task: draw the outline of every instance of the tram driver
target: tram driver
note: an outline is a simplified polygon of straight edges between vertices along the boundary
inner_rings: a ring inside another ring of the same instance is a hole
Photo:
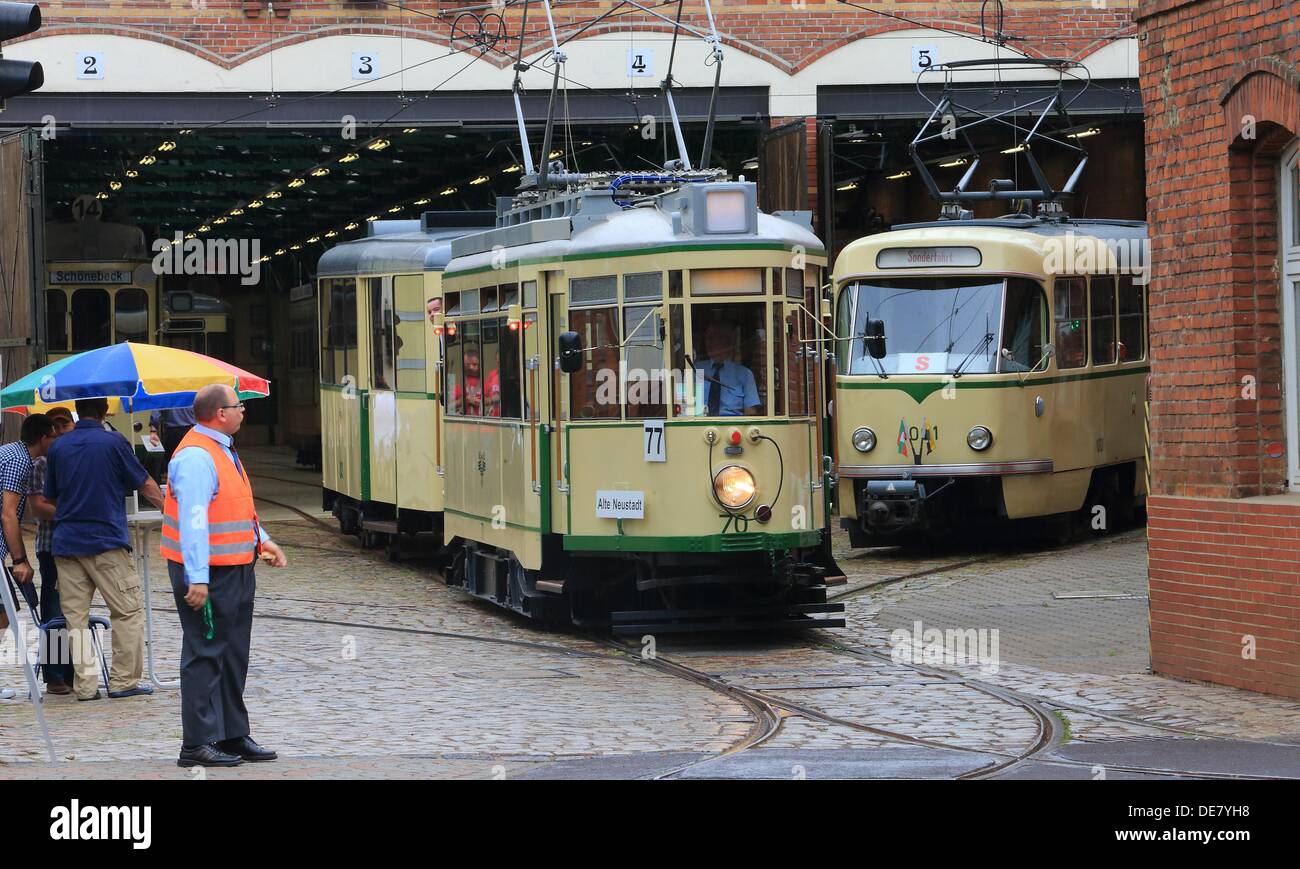
[[[699,394],[703,394],[706,415],[718,416],[760,415],[762,407],[754,375],[751,369],[733,359],[737,328],[717,318],[711,319],[704,333],[704,359],[695,361]]]

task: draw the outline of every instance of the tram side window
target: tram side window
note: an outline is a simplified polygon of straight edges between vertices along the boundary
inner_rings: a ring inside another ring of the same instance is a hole
[[[323,280],[320,297],[321,315],[321,382],[332,384],[346,384],[348,377],[356,377],[356,342],[357,320],[355,302],[355,281],[349,278]]]
[[[1041,288],[1036,282],[1021,278],[1008,279],[1002,349],[1011,355],[1002,354],[999,370],[1005,372],[1028,372],[1038,365],[1042,357],[1044,340],[1045,306]]]
[[[483,416],[494,417],[501,417],[501,333],[505,324],[499,319],[486,319],[480,321],[481,335],[481,351]],[[484,299],[492,298],[491,309],[495,311],[495,288],[491,288],[491,296],[484,290]]]
[[[784,305],[779,294],[772,304],[772,328],[770,333],[772,337],[773,369],[772,399],[773,415],[782,415],[784,411],[784,392],[786,388],[785,363],[786,363],[785,346],[786,341],[783,314]]]
[[[83,288],[75,291],[72,296],[72,351],[78,352],[106,346],[110,343],[110,298],[108,292],[101,288]]]
[[[148,341],[148,294],[141,288],[125,288],[117,291],[115,296],[114,337],[115,344],[127,341],[144,342]]]
[[[460,340],[460,328],[453,330],[448,328],[444,336],[444,345],[446,384],[441,391],[446,398],[446,412],[450,414],[461,414],[463,393],[460,385],[463,373],[463,361]]]
[[[466,416],[480,417],[484,415],[484,373],[481,340],[482,331],[480,321],[465,321],[459,324],[460,346],[462,354],[461,375],[453,387],[454,402],[460,413]]]
[[[619,351],[617,346],[619,333],[617,308],[606,308],[569,310],[569,328],[580,336],[584,350],[584,367],[569,376],[571,419],[619,418]]]
[[[1115,281],[1113,277],[1094,277],[1091,282],[1090,313],[1092,344],[1092,361],[1094,365],[1112,364],[1116,361]]]
[[[785,309],[784,327],[785,337],[784,357],[786,361],[785,367],[788,371],[789,412],[791,416],[804,416],[809,414],[809,406],[807,389],[808,379],[806,375],[806,358],[810,345],[801,344],[801,340],[804,336],[804,329],[800,326],[806,319],[806,315],[797,307],[788,305]]]
[[[1087,336],[1086,283],[1083,277],[1057,278],[1054,284],[1053,332],[1057,351],[1057,366],[1061,369],[1079,368],[1087,365]]]
[[[499,345],[499,372],[496,383],[488,382],[488,396],[490,415],[510,419],[518,419],[522,417],[521,329],[509,329],[506,318],[501,318],[496,321],[500,338]]]
[[[1132,276],[1121,276],[1119,280],[1119,300],[1118,304],[1119,322],[1119,361],[1124,362],[1140,361],[1145,357],[1145,328],[1144,324],[1145,302],[1145,287],[1134,282]]]
[[[401,391],[426,392],[426,336],[423,280],[420,276],[397,276],[394,280],[394,302],[396,326],[396,389]]]
[[[369,303],[371,352],[372,358],[371,385],[373,389],[388,390],[394,389],[395,375],[394,325],[391,284],[382,278],[368,278],[366,282],[366,291]]]
[[[46,293],[47,349],[51,352],[66,352],[68,348],[68,316],[67,297],[63,289],[48,289]]]
[[[660,340],[663,328],[662,320],[654,312],[654,307],[629,307],[624,308],[624,336],[627,363],[626,414],[628,418],[658,418],[666,415],[666,386],[664,382],[662,347]]]
[[[693,358],[696,372],[695,415],[723,416],[760,415],[764,413],[766,388],[766,336],[764,303],[753,303],[692,306]]]

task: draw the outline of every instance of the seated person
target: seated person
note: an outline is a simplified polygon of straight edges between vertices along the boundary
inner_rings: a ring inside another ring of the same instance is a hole
[[[702,375],[703,383],[701,387],[705,402],[705,414],[711,416],[757,415],[761,413],[761,404],[754,375],[749,368],[732,360],[735,335],[734,328],[714,319],[706,328],[704,338],[705,359],[695,361],[696,375]]]

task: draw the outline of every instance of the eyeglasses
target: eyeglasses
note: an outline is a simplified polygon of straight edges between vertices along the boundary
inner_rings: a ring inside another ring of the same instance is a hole
[[[245,404],[242,402],[233,405],[221,406],[221,409],[230,409],[237,408],[241,410],[245,410]]]

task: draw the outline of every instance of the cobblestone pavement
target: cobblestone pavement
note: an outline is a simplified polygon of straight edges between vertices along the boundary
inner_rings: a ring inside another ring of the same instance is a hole
[[[801,637],[658,638],[659,657],[693,671],[692,679],[640,661],[635,643],[622,647],[577,632],[540,631],[524,621],[445,587],[423,559],[397,565],[300,516],[318,510],[297,480],[307,476],[286,466],[263,472],[283,479],[277,487],[259,481],[259,495],[286,504],[267,525],[292,559],[286,570],[260,569],[248,700],[255,738],[281,751],[279,762],[206,772],[208,778],[432,778],[953,776],[1016,760],[1040,740],[1042,709],[1052,716],[1056,742],[1007,773],[1084,777],[1113,755],[1117,775],[1145,775],[1143,768],[1231,773],[1230,763],[1196,765],[1186,745],[1214,747],[1254,740],[1265,754],[1242,754],[1246,774],[1290,774],[1269,759],[1273,743],[1300,743],[1300,704],[1224,688],[1173,681],[1146,672],[1145,548],[1141,531],[1055,550],[1010,549],[916,554],[894,550],[851,553],[836,541],[850,583],[841,589],[850,626]],[[192,778],[173,764],[179,745],[179,692],[161,688],[154,696],[80,704],[67,697],[46,697],[45,710],[60,763],[48,763],[29,702],[0,700],[0,777]],[[898,659],[900,631],[916,632],[928,629],[998,632],[995,660]],[[180,636],[169,588],[151,591],[159,677],[175,678]],[[1134,747],[1170,744],[1178,761],[1158,762]],[[16,666],[0,667],[0,684],[19,685]],[[155,549],[151,576],[167,576]]]

